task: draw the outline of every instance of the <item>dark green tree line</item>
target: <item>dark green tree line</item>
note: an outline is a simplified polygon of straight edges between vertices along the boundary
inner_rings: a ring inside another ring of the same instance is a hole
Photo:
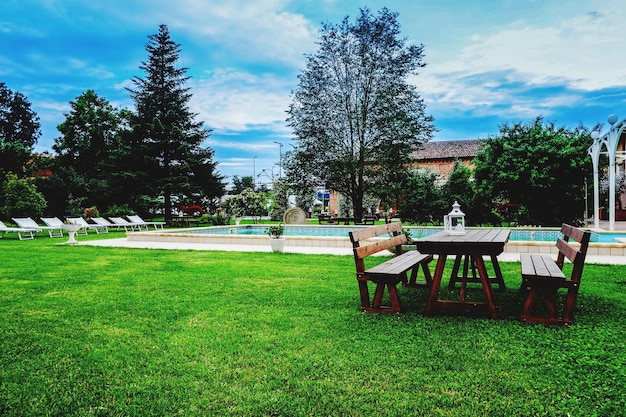
[[[35,112],[31,109],[31,105],[27,98],[21,93],[10,90],[5,83],[0,82],[0,182],[10,171],[21,178],[26,174],[25,169],[32,156],[33,148],[41,134],[39,119]]]
[[[543,118],[538,117],[533,122],[505,124],[501,127],[498,136],[486,142],[485,146],[475,159],[476,165],[475,173],[476,191],[479,195],[491,197],[489,203],[492,208],[504,203],[511,203],[520,206],[512,220],[522,224],[530,224],[548,226],[559,226],[562,222],[580,224],[583,218],[585,193],[584,185],[592,166],[586,150],[591,142],[589,129],[582,127],[573,129],[559,128],[553,123],[544,122]]]

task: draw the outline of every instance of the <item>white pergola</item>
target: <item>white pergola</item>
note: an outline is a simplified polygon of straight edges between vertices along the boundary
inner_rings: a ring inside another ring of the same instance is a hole
[[[617,123],[618,118],[614,113],[607,117],[607,120],[610,125],[609,131],[602,135],[598,131],[594,131],[590,134],[593,141],[592,145],[588,148],[588,152],[592,159],[594,183],[594,228],[599,229],[599,174],[598,172],[599,158],[601,154],[607,154],[609,159],[609,231],[614,231],[615,223],[615,190],[616,162],[617,154],[624,155],[624,151],[617,152],[617,147],[621,136],[626,126],[626,118]],[[606,152],[602,152],[602,146],[606,147]]]

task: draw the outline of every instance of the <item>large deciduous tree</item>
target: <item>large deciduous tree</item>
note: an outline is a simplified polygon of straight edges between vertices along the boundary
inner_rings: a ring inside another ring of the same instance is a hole
[[[10,90],[5,83],[0,82],[0,175],[2,179],[7,173],[12,172],[16,175],[21,177],[25,174],[24,169],[31,157],[33,148],[41,134],[39,119],[35,112],[31,109],[31,104],[23,94]]]
[[[392,183],[403,177],[415,150],[430,139],[434,130],[432,117],[425,114],[425,105],[414,85],[407,80],[424,66],[422,45],[410,45],[401,37],[397,14],[384,8],[375,16],[365,7],[353,24],[347,16],[340,24],[322,24],[318,52],[306,57],[306,67],[299,75],[299,83],[288,111],[288,122],[295,132],[294,149],[287,164],[287,175],[296,188],[309,188],[312,178],[319,185],[346,195],[352,202],[355,217],[360,217],[363,212],[363,197],[366,192],[379,195]],[[290,171],[288,167],[297,167],[297,173]],[[300,184],[300,179],[304,179],[307,184]]]
[[[139,67],[147,74],[145,78],[136,77],[132,79],[136,89],[129,89],[136,106],[137,119],[136,124],[137,133],[142,140],[144,171],[151,175],[145,180],[151,184],[153,191],[164,196],[164,208],[166,220],[170,221],[172,208],[171,195],[175,193],[189,195],[201,193],[210,198],[220,197],[224,191],[223,178],[215,173],[217,164],[213,160],[213,150],[200,147],[210,135],[210,131],[203,128],[203,123],[194,120],[197,115],[191,112],[188,105],[191,95],[185,84],[190,78],[186,74],[188,68],[176,68],[180,53],[180,45],[172,40],[167,26],[161,25],[157,34],[150,35],[146,48],[148,60]]]
[[[581,223],[584,211],[585,187],[585,179],[591,166],[587,150],[591,141],[588,129],[581,126],[574,129],[558,128],[552,123],[546,123],[539,117],[529,123],[514,123],[501,126],[499,135],[486,143],[484,148],[475,158],[475,170],[476,190],[479,195],[492,197],[492,205],[510,203],[520,207],[515,220],[523,224],[532,224],[548,226],[558,226],[563,222],[577,224]]]

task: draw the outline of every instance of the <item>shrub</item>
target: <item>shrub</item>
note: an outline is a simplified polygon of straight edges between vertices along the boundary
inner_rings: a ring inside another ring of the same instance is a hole
[[[19,179],[15,174],[8,174],[7,179],[2,188],[2,200],[0,203],[0,211],[7,217],[40,217],[47,205],[46,201],[42,194],[38,192],[36,186],[25,179]]]
[[[126,215],[134,215],[135,211],[131,209],[128,205],[124,204],[125,205],[115,205],[108,207],[108,208],[104,214],[105,217],[118,217]]]

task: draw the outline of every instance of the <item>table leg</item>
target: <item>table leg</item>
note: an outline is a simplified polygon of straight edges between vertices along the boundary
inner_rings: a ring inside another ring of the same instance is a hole
[[[505,288],[505,284],[503,278],[503,277],[496,255],[491,255],[491,259],[493,268],[495,272],[495,277],[494,281],[498,284],[498,289],[500,290],[504,290]]]
[[[484,261],[481,255],[472,255],[472,259],[478,270],[479,277],[485,294],[486,295],[488,307],[491,313],[491,317],[494,319],[498,319],[498,314],[495,303],[493,291],[491,286],[490,281]]]
[[[440,286],[445,266],[447,255],[439,255],[434,273],[427,303],[426,308],[424,315],[427,316],[431,316],[432,314],[433,306],[436,302],[438,297],[438,293]]]

